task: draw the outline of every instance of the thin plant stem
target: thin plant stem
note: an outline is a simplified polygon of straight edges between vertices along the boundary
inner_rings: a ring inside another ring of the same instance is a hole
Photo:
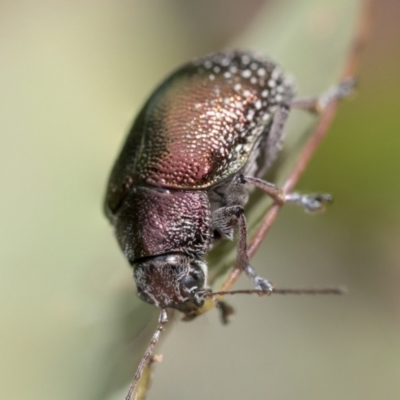
[[[293,191],[307,167],[312,157],[327,134],[330,125],[336,113],[337,109],[338,101],[333,101],[327,108],[321,117],[319,122],[313,132],[300,155],[297,162],[283,186],[286,193]],[[376,0],[364,0],[362,13],[356,33],[344,68],[342,74],[342,80],[356,76],[360,64],[361,54],[364,49],[371,28],[373,11],[376,5]],[[274,223],[282,207],[282,204],[273,204],[267,213],[249,244],[248,251],[249,259],[254,255]],[[236,264],[231,272],[220,288],[221,291],[230,291],[242,273],[242,269]]]

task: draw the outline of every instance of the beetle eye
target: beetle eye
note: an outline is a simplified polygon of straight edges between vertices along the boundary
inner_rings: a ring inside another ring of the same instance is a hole
[[[191,292],[195,289],[199,287],[200,283],[199,279],[196,276],[192,275],[186,275],[182,280],[182,285]]]
[[[196,289],[199,289],[203,287],[204,283],[204,277],[203,273],[199,271],[195,271],[187,275],[183,278],[181,282],[183,287],[191,292],[192,292]]]

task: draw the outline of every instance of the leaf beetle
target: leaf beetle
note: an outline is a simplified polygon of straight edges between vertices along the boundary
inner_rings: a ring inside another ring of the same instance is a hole
[[[115,230],[118,243],[132,267],[139,298],[161,309],[158,327],[138,368],[126,399],[129,399],[167,320],[167,308],[178,309],[189,319],[197,316],[206,298],[214,295],[207,285],[207,268],[205,257],[214,241],[220,238],[233,239],[234,229],[238,228],[238,264],[253,281],[256,292],[268,294],[274,289],[267,280],[259,276],[249,263],[247,252],[247,231],[244,210],[252,187],[259,187],[276,202],[298,204],[312,212],[320,210],[331,198],[329,194],[306,195],[287,193],[262,178],[277,156],[284,140],[284,125],[292,107],[320,113],[332,100],[346,96],[351,89],[352,81],[345,82],[316,97],[296,99],[292,80],[276,63],[250,52],[228,50],[211,54],[184,65],[169,76],[152,94],[139,113],[129,133],[110,175],[105,201],[105,213]]]

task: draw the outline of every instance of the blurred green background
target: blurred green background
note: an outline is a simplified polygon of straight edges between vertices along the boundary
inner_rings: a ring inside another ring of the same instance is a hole
[[[281,47],[304,55],[295,61],[280,59],[298,80],[300,93],[307,94],[323,89],[337,77],[337,71],[322,72],[310,80],[305,71],[313,71],[313,63],[332,62],[337,50],[322,43],[335,29],[335,6],[347,4],[351,18],[356,2],[318,0],[282,1],[272,5],[260,0],[152,1],[46,1],[0,0],[0,182],[1,186],[0,271],[0,399],[122,399],[143,345],[148,341],[157,318],[156,310],[137,301],[131,273],[100,210],[108,173],[136,112],[154,87],[172,68],[193,57],[238,43],[278,57]],[[298,187],[304,191],[330,191],[335,197],[334,205],[323,215],[311,218],[295,208],[285,207],[253,263],[259,272],[280,287],[315,287],[345,284],[350,293],[342,298],[273,296],[267,299],[243,296],[230,299],[238,313],[228,328],[220,325],[216,311],[190,323],[174,322],[157,352],[164,354],[164,362],[156,367],[149,399],[396,399],[400,398],[400,210],[399,109],[400,77],[400,3],[394,0],[379,0],[375,10],[370,41],[363,56],[357,96],[341,104],[338,116]],[[295,43],[297,23],[321,39],[319,54],[305,51]],[[281,27],[273,17],[275,12],[286,17]],[[249,281],[243,279],[237,287],[249,287]],[[305,20],[298,7],[308,7]],[[276,35],[263,36],[263,29]]]

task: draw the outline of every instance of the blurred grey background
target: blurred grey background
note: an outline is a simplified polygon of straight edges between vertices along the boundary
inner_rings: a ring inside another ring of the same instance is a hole
[[[147,96],[169,71],[190,58],[239,42],[254,47],[246,33],[266,9],[262,0],[170,1],[46,1],[0,0],[0,182],[1,186],[0,271],[0,398],[5,399],[122,399],[143,345],[148,341],[158,314],[152,307],[138,303],[130,271],[102,214],[101,205],[108,173],[134,116]],[[304,191],[330,191],[336,200],[326,213],[312,218],[295,208],[285,207],[253,263],[259,272],[280,287],[314,287],[345,284],[350,293],[341,298],[273,296],[264,300],[247,295],[230,299],[238,313],[230,325],[222,327],[214,311],[193,322],[171,324],[157,353],[163,353],[164,361],[156,366],[149,399],[395,399],[400,398],[400,215],[398,201],[400,194],[400,122],[398,109],[400,88],[400,3],[394,0],[379,0],[376,7],[371,37],[362,60],[357,96],[341,104],[338,116],[298,187]],[[314,7],[309,25],[329,34],[330,26],[329,1],[306,0]],[[289,19],[298,21],[298,1],[280,1]],[[313,86],[299,78],[300,91]],[[304,54],[304,68],[313,61],[309,54]],[[277,41],[285,41],[285,31],[277,31]],[[237,287],[250,287],[244,278]],[[329,58],[329,47],[320,57]],[[287,66],[294,73],[297,66]]]

